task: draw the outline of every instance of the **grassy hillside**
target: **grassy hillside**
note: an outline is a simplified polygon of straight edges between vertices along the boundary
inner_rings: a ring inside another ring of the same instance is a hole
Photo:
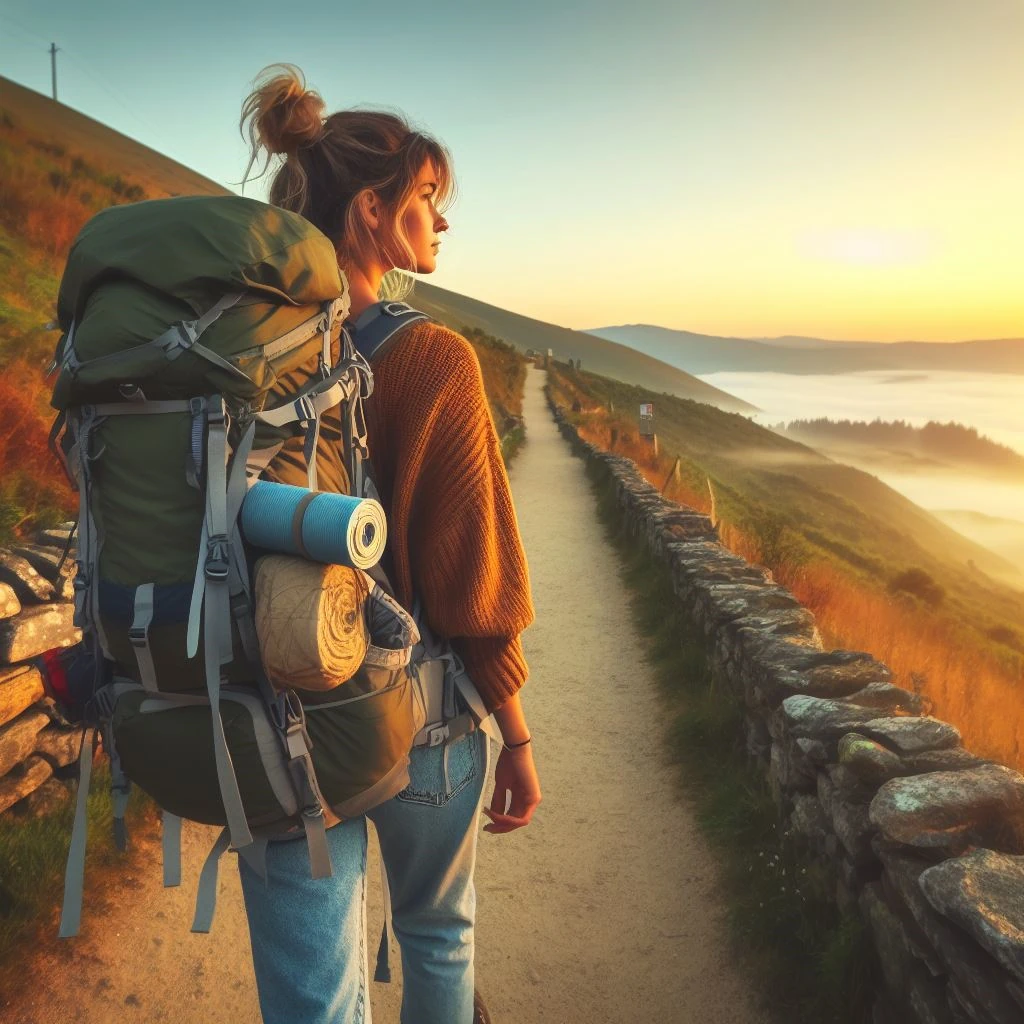
[[[410,303],[456,329],[461,325],[476,327],[505,339],[524,351],[531,349],[544,353],[550,348],[558,360],[580,359],[584,369],[654,390],[711,404],[721,408],[739,412],[756,412],[754,406],[707,384],[667,363],[635,351],[627,346],[517,314],[418,280]]]
[[[660,395],[559,364],[551,376],[556,399],[567,408],[579,407],[572,417],[588,440],[634,458],[652,482],[675,499],[712,513],[722,524],[722,540],[744,556],[765,563],[814,613],[830,642],[871,651],[899,672],[905,685],[927,691],[947,718],[971,733],[976,747],[1012,763],[1024,764],[1024,719],[1006,713],[1007,702],[1017,705],[1024,676],[1024,633],[1019,626],[1024,610],[1024,581],[1009,563],[966,538],[871,475],[839,463],[742,417],[702,404]],[[633,410],[648,400],[654,402],[659,453],[639,436]]]
[[[73,495],[45,444],[53,411],[48,406],[49,386],[42,377],[59,336],[47,326],[54,318],[59,278],[68,247],[82,225],[97,211],[118,203],[183,194],[216,194],[224,191],[220,186],[93,120],[0,77],[0,470],[0,541],[21,529],[64,518],[73,506]]]

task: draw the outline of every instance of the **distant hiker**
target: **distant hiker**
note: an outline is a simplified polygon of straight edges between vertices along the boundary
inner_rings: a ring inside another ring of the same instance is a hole
[[[504,741],[495,769],[495,794],[484,831],[502,834],[528,824],[541,797],[529,732],[518,694],[528,675],[519,636],[534,618],[527,568],[499,445],[474,351],[464,337],[399,303],[377,302],[383,276],[391,269],[432,274],[446,221],[440,211],[455,193],[451,162],[446,148],[393,113],[346,109],[324,118],[324,103],[291,66],[276,65],[244,103],[242,121],[252,143],[252,159],[284,157],[270,188],[271,203],[304,216],[333,242],[353,300],[348,321],[356,340],[392,315],[410,320],[370,357],[375,382],[365,412],[373,478],[388,518],[388,546],[382,565],[403,607],[420,606],[418,620],[440,645],[449,639]],[[402,1024],[464,1024],[488,1018],[478,1000],[474,1014],[473,938],[475,903],[473,876],[478,817],[488,760],[487,736],[480,728],[464,734],[446,724],[411,751],[410,786],[369,813],[379,836],[403,967]],[[361,817],[337,823],[326,832],[335,876],[313,880],[303,842],[272,842],[267,849],[267,884],[245,860],[239,861],[262,1013],[266,1024],[338,1024],[369,1019],[365,922],[366,821]],[[339,459],[339,425],[325,420],[317,451],[318,463]],[[451,721],[458,707],[445,708],[441,721]],[[468,699],[446,691],[446,702]]]

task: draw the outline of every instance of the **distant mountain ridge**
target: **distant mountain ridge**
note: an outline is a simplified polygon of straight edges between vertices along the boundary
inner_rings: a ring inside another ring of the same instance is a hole
[[[581,360],[583,369],[654,391],[709,404],[726,411],[749,414],[757,411],[757,407],[700,380],[667,360],[637,350],[627,345],[518,314],[427,283],[418,278],[408,302],[456,330],[464,326],[477,327],[524,350],[532,349],[544,353],[549,349],[558,361]]]
[[[693,374],[706,374],[718,372],[775,372],[795,374],[837,374],[867,371],[940,370],[1024,374],[1024,338],[996,339],[945,343],[929,342],[841,342],[795,336],[761,339],[711,336],[645,324],[631,324],[590,329],[586,333],[625,345]]]

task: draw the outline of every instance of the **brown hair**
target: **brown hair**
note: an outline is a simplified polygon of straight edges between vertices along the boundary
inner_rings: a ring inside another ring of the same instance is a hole
[[[334,242],[342,266],[370,253],[399,269],[415,269],[414,255],[401,224],[402,214],[413,195],[416,179],[425,162],[431,160],[437,173],[436,206],[447,210],[456,195],[451,155],[439,141],[412,127],[399,112],[351,109],[324,116],[325,103],[318,93],[307,89],[301,72],[293,65],[279,64],[263,69],[243,107],[239,130],[249,139],[251,154],[242,185],[262,152],[266,155],[259,176],[266,172],[274,155],[284,156],[284,162],[272,179],[269,202],[304,216]],[[367,188],[377,195],[386,209],[384,241],[375,240],[353,200]]]

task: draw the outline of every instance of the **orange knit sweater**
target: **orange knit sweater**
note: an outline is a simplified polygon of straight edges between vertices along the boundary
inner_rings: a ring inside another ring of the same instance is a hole
[[[534,619],[528,571],[496,431],[487,402],[479,362],[470,344],[458,334],[436,323],[419,323],[406,328],[394,347],[374,366],[374,390],[365,407],[374,478],[388,519],[388,542],[384,565],[401,604],[410,608],[414,589],[419,596],[428,625],[438,636],[450,638],[490,711],[499,707],[524,684],[528,674],[519,635]]]

